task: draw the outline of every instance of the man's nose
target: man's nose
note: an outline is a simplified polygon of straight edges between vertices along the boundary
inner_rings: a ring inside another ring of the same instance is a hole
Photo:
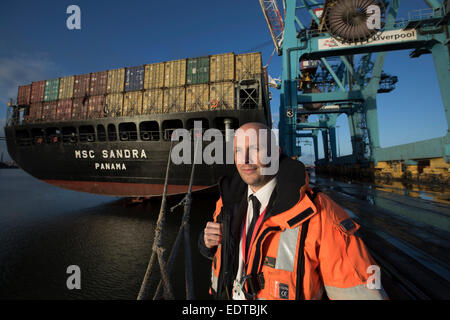
[[[249,164],[250,162],[250,160],[249,149],[246,149],[244,155],[244,164]]]

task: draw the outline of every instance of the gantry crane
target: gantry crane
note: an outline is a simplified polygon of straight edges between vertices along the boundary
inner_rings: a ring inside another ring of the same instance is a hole
[[[401,0],[282,0],[282,8],[276,0],[259,0],[260,4],[267,22],[278,55],[282,56],[282,77],[280,85],[280,115],[279,130],[281,147],[289,156],[301,156],[299,137],[313,137],[317,166],[328,163],[367,166],[383,161],[398,159],[413,165],[418,158],[442,157],[446,163],[450,163],[450,132],[441,138],[390,148],[380,148],[377,109],[377,93],[392,92],[398,79],[382,71],[387,51],[411,49],[410,57],[415,58],[425,54],[432,54],[435,65],[448,126],[450,122],[449,21],[449,1],[429,0],[424,1],[429,8],[410,13],[407,19],[396,20]],[[351,155],[339,158],[336,153],[336,118],[343,113],[347,113],[353,150]],[[318,131],[322,134],[325,159],[318,160]],[[319,114],[319,121],[307,122],[310,114]]]

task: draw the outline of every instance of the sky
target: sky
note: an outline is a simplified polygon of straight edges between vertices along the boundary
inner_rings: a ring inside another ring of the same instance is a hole
[[[257,0],[193,0],[151,1],[145,0],[111,1],[101,0],[41,1],[1,0],[0,5],[0,127],[4,126],[8,98],[16,98],[18,85],[40,80],[171,60],[229,52],[240,53],[262,51],[263,64],[267,63],[273,51],[273,46],[263,14]],[[409,50],[388,52],[383,71],[399,77],[397,88],[391,93],[378,95],[378,115],[381,147],[385,147],[444,136],[448,130],[431,54],[415,59],[409,58]],[[352,153],[346,115],[338,117],[340,155]],[[70,5],[78,5],[81,10],[81,30],[69,30],[65,24],[69,15],[65,12]],[[399,17],[407,17],[408,11],[428,7],[423,0],[401,0]],[[270,61],[269,74],[274,78],[281,78],[281,57],[275,55]],[[271,89],[273,98],[271,102],[272,116],[276,124],[279,118],[279,90]],[[308,153],[313,149],[306,146],[303,160],[308,162],[311,157]],[[0,140],[0,150],[7,158],[5,143]],[[322,148],[318,155],[323,158]]]

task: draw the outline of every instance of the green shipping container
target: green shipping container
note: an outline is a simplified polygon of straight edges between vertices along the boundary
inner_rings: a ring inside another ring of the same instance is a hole
[[[187,66],[186,83],[190,85],[191,84],[200,84],[209,82],[209,71],[210,67],[209,62],[209,57],[201,57],[195,58],[187,59]]]
[[[51,101],[58,100],[59,94],[59,78],[51,80],[49,80],[45,81],[44,101]]]

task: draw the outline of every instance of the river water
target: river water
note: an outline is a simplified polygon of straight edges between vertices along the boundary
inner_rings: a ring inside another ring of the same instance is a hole
[[[151,253],[155,227],[159,212],[161,198],[155,198],[139,204],[132,204],[129,199],[88,194],[58,188],[38,180],[19,169],[0,169],[0,299],[136,299]],[[323,191],[349,196],[341,205],[360,215],[361,221],[370,220],[373,228],[388,231],[427,254],[437,257],[448,267],[450,238],[450,199],[448,190],[431,190],[400,185],[373,185],[345,182],[317,177],[312,173],[310,182],[320,186]],[[191,214],[191,242],[195,299],[209,299],[208,290],[211,263],[197,252],[197,238],[211,216],[218,198],[217,190],[213,189],[208,192],[194,193]],[[180,225],[183,211],[183,206],[168,214],[163,239],[166,248],[171,249]],[[183,246],[172,273],[172,281],[176,299],[185,299],[184,263]],[[73,265],[79,266],[81,273],[81,289],[68,290],[67,283],[68,276],[67,268]],[[168,199],[167,208],[173,207],[183,196],[173,196]],[[161,275],[157,272],[151,276],[151,288],[155,288]],[[358,199],[364,203],[362,210],[354,206],[352,199]],[[378,213],[372,215],[367,211],[370,207]],[[363,228],[372,228],[369,223]]]
[[[140,204],[131,204],[128,199],[82,193],[58,188],[35,179],[20,169],[1,169],[0,177],[0,299],[136,299],[149,260],[161,198],[156,198]],[[196,299],[208,299],[208,293],[210,262],[198,254],[196,244],[198,236],[215,208],[216,193],[194,194],[191,215],[191,241]],[[168,215],[163,241],[170,248],[178,231],[183,211],[182,205]],[[184,258],[182,249],[172,274],[176,299],[184,299]],[[66,269],[72,265],[79,266],[81,273],[81,289],[69,290],[66,283],[69,276]],[[168,204],[169,209],[181,200],[180,196],[170,197]],[[156,272],[152,278],[152,288],[156,285],[160,277]]]

